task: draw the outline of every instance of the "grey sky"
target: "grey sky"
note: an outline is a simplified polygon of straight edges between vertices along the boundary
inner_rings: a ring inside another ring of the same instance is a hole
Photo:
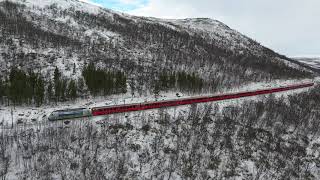
[[[320,0],[149,0],[146,4],[128,12],[135,15],[150,16],[164,18],[208,17],[219,20],[223,22],[229,26],[254,39],[266,46],[276,51],[289,56],[305,56],[303,55],[313,56],[320,55]],[[129,0],[133,2],[136,0]]]

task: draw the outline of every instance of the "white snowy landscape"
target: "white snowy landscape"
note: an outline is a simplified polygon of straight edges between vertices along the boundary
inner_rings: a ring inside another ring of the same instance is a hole
[[[320,179],[320,80],[319,76],[320,58],[289,58],[266,47],[217,20],[206,18],[167,19],[135,16],[115,11],[77,0],[0,0],[0,179],[6,180],[27,179],[62,179],[167,179]],[[49,121],[48,117],[55,111],[79,108],[89,108],[189,98],[268,89],[302,84],[315,82],[314,86],[284,92],[222,101],[115,114],[93,117],[87,117]]]

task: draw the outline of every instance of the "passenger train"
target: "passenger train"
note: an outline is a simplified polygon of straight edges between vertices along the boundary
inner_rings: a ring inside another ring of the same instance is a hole
[[[262,89],[264,90],[249,91],[233,93],[224,94],[209,96],[204,96],[188,98],[181,99],[152,102],[139,103],[123,105],[118,105],[102,107],[95,107],[91,109],[86,108],[70,109],[56,111],[52,112],[48,118],[51,121],[67,119],[95,116],[96,116],[127,112],[138,111],[168,107],[180,106],[198,103],[202,103],[234,99],[253,96],[282,92],[286,91],[314,86],[314,83],[304,83],[300,84],[287,86],[283,86],[276,88]]]

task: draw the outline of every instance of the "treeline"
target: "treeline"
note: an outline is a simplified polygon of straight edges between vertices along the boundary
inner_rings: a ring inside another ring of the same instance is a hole
[[[75,80],[68,80],[61,77],[61,74],[56,67],[54,74],[54,80],[52,84],[51,80],[45,82],[45,78],[39,73],[36,73],[32,71],[28,71],[27,73],[24,71],[13,67],[10,71],[9,77],[1,78],[0,76],[0,102],[4,103],[6,101],[7,103],[11,102],[15,105],[30,104],[35,104],[38,106],[42,105],[43,103],[55,101],[64,101],[70,99],[74,99],[77,97],[79,89],[77,84]],[[83,86],[78,86],[83,88]]]
[[[14,68],[12,68],[10,72],[9,77],[4,80],[0,77],[0,99],[3,99],[3,97],[7,97],[15,104],[20,104],[24,103],[29,104],[34,103],[38,105],[40,105],[44,102],[45,84],[43,77],[40,74],[30,71],[27,73],[21,70]]]
[[[92,95],[96,96],[97,95],[106,95],[117,94],[126,93],[127,91],[127,78],[124,72],[118,71],[113,71],[100,69],[96,67],[93,63],[90,63],[89,65],[84,68],[82,74],[88,87],[88,88]]]
[[[53,79],[49,78],[47,81],[41,74],[30,71],[26,72],[16,68],[12,68],[8,77],[0,77],[0,103],[4,103],[9,104],[11,101],[14,105],[31,104],[36,104],[38,107],[45,103],[73,100],[84,95],[90,94],[94,96],[103,95],[107,95],[125,93],[127,92],[126,83],[127,85],[127,78],[124,72],[118,71],[110,71],[97,69],[92,63],[83,69],[83,78],[81,77],[75,80],[75,79],[63,77],[58,68],[54,69]]]
[[[80,78],[78,81],[78,84],[75,80],[71,79],[69,80],[67,79],[62,77],[61,73],[57,67],[54,72],[53,84],[50,80],[47,87],[47,93],[49,102],[50,101],[60,101],[73,100],[78,97],[79,94],[82,90],[84,86],[83,81],[82,82]]]
[[[158,77],[158,81],[156,81],[155,88],[159,88],[159,91],[177,90],[182,92],[195,93],[200,93],[203,89],[203,87],[205,83],[203,79],[196,74],[195,73],[189,74],[188,73],[183,71],[175,72],[162,71],[159,75]]]
[[[82,70],[82,77],[75,79],[63,77],[58,68],[54,69],[53,78],[44,78],[41,74],[30,71],[26,72],[16,68],[12,68],[8,77],[0,78],[0,102],[9,104],[11,101],[14,105],[31,104],[35,104],[40,107],[43,103],[60,102],[71,100],[87,95],[98,96],[107,96],[115,94],[123,94],[127,93],[127,85],[130,85],[131,94],[133,95],[140,89],[144,89],[146,94],[148,92],[156,96],[160,94],[160,92],[177,91],[194,94],[203,92],[209,83],[204,80],[198,75],[194,73],[188,73],[184,71],[174,72],[163,70],[159,73],[156,73],[154,78],[146,80],[141,83],[137,83],[141,77],[135,78],[131,78],[128,82],[128,78],[124,71],[103,69],[97,68],[92,62]]]

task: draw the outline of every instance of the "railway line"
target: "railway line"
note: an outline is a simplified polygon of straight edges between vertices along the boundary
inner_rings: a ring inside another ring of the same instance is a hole
[[[34,128],[41,126],[53,125],[58,122],[61,125],[69,121],[63,121],[59,122],[58,120],[66,120],[70,119],[74,120],[89,121],[90,117],[107,115],[121,113],[139,111],[154,109],[169,107],[174,107],[193,104],[199,103],[216,102],[226,100],[236,99],[255,96],[289,91],[299,89],[311,87],[316,84],[309,82],[311,83],[305,83],[279,87],[252,91],[248,91],[233,93],[219,94],[221,95],[204,96],[194,97],[181,99],[160,101],[156,102],[150,102],[140,103],[121,105],[98,107],[91,108],[84,108],[70,109],[60,110],[52,112],[48,119],[49,121],[53,121],[56,123],[50,123],[46,120],[33,123],[23,124],[15,124],[13,128],[11,125],[4,125],[0,126],[1,131],[2,130],[23,129]]]
[[[206,96],[194,97],[182,99],[170,100],[151,102],[140,103],[120,105],[100,107],[95,107],[91,109],[86,108],[61,110],[53,112],[48,118],[51,121],[77,118],[95,116],[99,116],[112,114],[130,112],[139,111],[169,107],[173,107],[193,104],[200,103],[214,102],[233,99],[263,95],[282,92],[311,87],[315,85],[314,83],[310,82],[309,83],[305,83],[279,87],[252,91],[248,91],[233,93],[222,94],[218,95]]]

